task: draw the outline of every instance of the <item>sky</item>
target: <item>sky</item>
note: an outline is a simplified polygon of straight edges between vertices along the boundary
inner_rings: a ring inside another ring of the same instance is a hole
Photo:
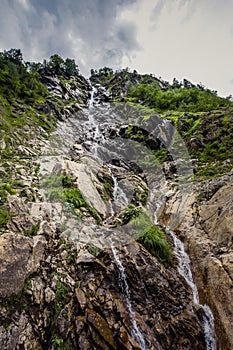
[[[79,66],[81,73],[88,77],[91,68],[97,69],[106,66],[116,69],[128,67],[136,70],[140,73],[151,73],[158,77],[171,82],[175,76],[179,80],[187,79],[196,84],[201,83],[212,90],[217,90],[220,96],[228,96],[233,93],[233,0],[0,0],[0,51],[7,50],[11,48],[20,48],[26,61],[42,61],[56,53],[64,58],[68,57],[74,58]]]

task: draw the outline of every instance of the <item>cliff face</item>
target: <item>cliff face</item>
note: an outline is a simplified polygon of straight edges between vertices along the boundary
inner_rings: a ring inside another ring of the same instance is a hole
[[[0,169],[3,179],[1,194],[4,209],[1,213],[0,259],[1,263],[0,310],[0,344],[2,349],[187,349],[206,349],[203,327],[203,310],[193,305],[192,289],[178,272],[176,257],[171,258],[172,240],[153,224],[154,209],[159,202],[160,208],[158,218],[161,225],[170,225],[185,241],[192,260],[194,275],[202,302],[210,305],[214,312],[220,346],[224,349],[231,349],[232,341],[230,332],[231,310],[232,257],[230,251],[232,243],[231,175],[204,185],[198,185],[193,194],[189,196],[191,204],[183,203],[176,191],[179,184],[172,182],[176,176],[176,168],[168,158],[164,168],[169,184],[165,186],[160,166],[151,168],[151,159],[145,150],[158,151],[173,135],[172,122],[162,122],[157,114],[153,116],[162,137],[137,126],[132,127],[132,120],[148,123],[149,116],[126,105],[121,106],[108,103],[111,93],[100,85],[101,81],[93,80],[96,85],[92,87],[86,79],[77,75],[71,79],[66,79],[44,74],[41,80],[47,85],[50,92],[49,98],[33,107],[33,112],[28,106],[15,106],[14,113],[30,120],[30,113],[37,113],[37,117],[29,128],[24,124],[21,131],[18,127],[12,129],[13,135],[10,139],[5,128],[0,143],[4,156]],[[116,78],[113,96],[118,96],[127,90]],[[176,214],[182,212],[176,205],[187,206],[186,215],[175,225]],[[13,156],[7,156],[10,150],[14,150]],[[151,174],[156,168],[156,179]],[[118,159],[119,152],[124,159]],[[223,299],[230,302],[223,305]],[[137,75],[132,82],[137,83]]]
[[[171,225],[179,236],[184,240],[192,262],[192,266],[196,282],[199,289],[202,302],[209,304],[214,313],[216,329],[219,339],[221,349],[231,349],[233,345],[232,331],[232,308],[233,296],[232,287],[233,265],[232,243],[233,233],[232,223],[233,221],[233,208],[232,204],[233,192],[233,175],[232,172],[221,177],[198,185],[194,188],[191,201],[187,203],[185,198],[178,198],[179,194],[169,199],[161,209],[160,216],[160,222],[165,225]],[[174,219],[179,213],[179,206],[186,205],[186,214],[181,224],[177,225]]]

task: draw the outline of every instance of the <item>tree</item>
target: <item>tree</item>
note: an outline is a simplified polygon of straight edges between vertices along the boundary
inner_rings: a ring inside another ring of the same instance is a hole
[[[8,51],[4,51],[3,56],[5,59],[10,61],[16,64],[22,64],[23,60],[23,57],[20,49],[11,49]]]
[[[65,71],[65,63],[63,59],[57,54],[55,54],[51,56],[49,60],[48,67],[52,72],[53,74],[58,75],[62,75]]]
[[[66,58],[65,63],[65,72],[68,77],[77,75],[78,73],[79,75],[79,69],[77,64],[76,64],[74,59]]]

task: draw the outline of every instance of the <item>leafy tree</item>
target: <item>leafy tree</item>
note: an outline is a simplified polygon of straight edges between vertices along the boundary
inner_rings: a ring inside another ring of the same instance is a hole
[[[3,56],[6,60],[10,61],[16,64],[22,64],[23,62],[23,57],[20,49],[13,49],[13,48],[8,51],[4,51]]]
[[[65,72],[68,77],[74,76],[78,74],[79,74],[79,72],[78,65],[76,64],[74,59],[66,58],[65,63]]]
[[[51,56],[49,60],[48,67],[54,74],[58,75],[62,75],[64,73],[65,69],[65,63],[63,59],[57,54],[55,54]]]

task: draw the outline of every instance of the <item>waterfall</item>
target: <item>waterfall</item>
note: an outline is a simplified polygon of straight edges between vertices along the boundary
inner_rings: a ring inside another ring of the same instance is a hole
[[[115,215],[116,210],[115,209],[116,205],[113,204],[117,203],[121,207],[127,207],[127,206],[129,203],[128,197],[127,196],[123,190],[119,185],[116,177],[112,174],[113,184],[113,197],[110,203],[111,218],[112,217]]]
[[[133,311],[130,299],[130,293],[125,272],[125,269],[117,253],[117,249],[112,244],[111,247],[115,261],[116,261],[119,272],[119,283],[122,288],[122,290],[124,293],[127,309],[128,307],[129,315],[132,325],[132,335],[142,350],[147,350],[147,349],[143,335],[136,322],[135,317],[134,311]]]
[[[207,350],[217,350],[216,337],[214,327],[214,318],[211,309],[206,305],[201,305],[199,301],[199,297],[197,287],[193,280],[190,261],[188,254],[184,251],[184,245],[175,235],[173,231],[167,227],[166,232],[170,234],[173,240],[175,248],[175,252],[178,260],[178,269],[179,273],[183,276],[190,287],[191,287],[193,295],[193,303],[202,309],[203,315],[202,325],[203,327],[205,337],[206,347]]]
[[[103,137],[100,131],[98,121],[96,121],[94,117],[95,113],[93,110],[94,103],[95,99],[95,95],[97,92],[97,88],[93,86],[92,87],[91,96],[90,98],[88,110],[88,114],[89,118],[88,119],[88,126],[94,129],[93,134],[93,139],[92,152],[94,156],[98,158],[98,143],[101,141],[99,140],[103,140]]]
[[[94,96],[97,91],[97,89],[96,88],[92,86],[91,96],[90,99],[89,103],[89,107],[92,107],[94,102]]]

